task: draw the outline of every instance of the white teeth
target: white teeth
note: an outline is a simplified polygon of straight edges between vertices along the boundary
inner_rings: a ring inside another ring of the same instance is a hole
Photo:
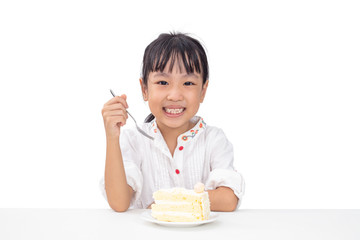
[[[167,113],[174,114],[178,114],[184,111],[184,108],[176,109],[171,109],[165,108],[165,110]]]

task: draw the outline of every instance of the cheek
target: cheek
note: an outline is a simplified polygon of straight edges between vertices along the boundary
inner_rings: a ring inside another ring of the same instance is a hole
[[[190,111],[198,111],[199,108],[201,103],[201,96],[198,92],[195,94],[190,95],[192,96],[188,96],[187,101],[188,99],[188,108],[192,110]]]
[[[162,99],[161,95],[157,93],[158,94],[153,94],[153,91],[149,91],[148,94],[148,100],[147,100],[151,111],[157,111],[157,110],[161,105],[162,107]]]
[[[197,92],[192,92],[192,93],[188,95],[188,99],[195,103],[197,102],[201,103],[200,102],[202,98],[202,91],[195,91]]]
[[[154,94],[154,91],[149,91],[148,94],[148,100],[150,105],[150,102],[159,102],[160,100],[161,99],[160,94],[156,93],[158,94]]]

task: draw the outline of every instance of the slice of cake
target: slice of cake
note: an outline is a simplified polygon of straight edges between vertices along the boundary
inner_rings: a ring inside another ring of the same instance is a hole
[[[182,188],[162,189],[157,191],[153,193],[153,197],[155,200],[155,204],[152,204],[151,209],[151,215],[155,218],[160,221],[179,222],[191,222],[207,220],[210,214],[210,204],[209,200],[208,193],[204,191],[204,186],[201,182],[195,185],[194,190],[190,190]]]

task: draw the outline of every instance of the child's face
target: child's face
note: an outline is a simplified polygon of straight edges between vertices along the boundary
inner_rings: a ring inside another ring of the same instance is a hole
[[[203,102],[208,84],[208,81],[203,85],[202,75],[196,72],[187,74],[183,64],[179,64],[176,60],[171,73],[169,70],[169,62],[163,72],[152,72],[149,74],[147,88],[141,83],[144,99],[148,101],[149,106],[152,113],[156,118],[158,126],[160,130],[175,130],[180,133],[185,132],[191,128],[190,120],[197,112],[201,103]]]

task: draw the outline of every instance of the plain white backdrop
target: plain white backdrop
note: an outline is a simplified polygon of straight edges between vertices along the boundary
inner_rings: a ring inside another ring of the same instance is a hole
[[[210,82],[207,96],[198,113],[208,124],[222,127],[235,148],[235,167],[245,177],[246,187],[242,208],[360,208],[359,175],[360,147],[360,9],[358,1],[195,1],[191,0],[173,1],[41,1],[0,1],[0,207],[109,208],[97,186],[104,172],[105,156],[105,137],[101,112],[103,104],[111,98],[109,88],[128,95],[129,110],[140,123],[150,111],[142,99],[139,84],[142,57],[145,47],[162,32],[179,31],[190,33],[206,45],[210,67]],[[133,121],[129,121],[126,127],[134,127]]]

